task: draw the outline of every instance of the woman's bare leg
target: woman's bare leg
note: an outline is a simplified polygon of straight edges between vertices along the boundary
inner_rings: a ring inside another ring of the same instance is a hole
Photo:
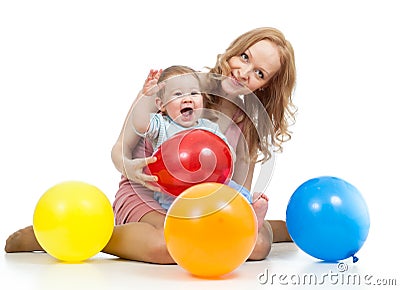
[[[104,249],[103,252],[117,256],[126,259],[161,264],[173,264],[175,263],[169,254],[166,245],[164,237],[164,226],[165,214],[153,211],[143,217],[140,222],[136,222],[115,226],[112,236],[110,240]]]
[[[164,237],[163,227],[165,214],[156,211],[152,211],[144,216],[140,222],[134,222],[122,225],[115,226],[111,239],[105,247],[103,252],[117,256],[125,259],[162,264],[170,264],[174,262],[167,250]],[[9,253],[16,252],[22,252],[43,251],[36,238],[32,226],[27,227],[19,230],[11,235],[6,242],[5,251]]]
[[[165,214],[153,211],[144,216],[140,222],[129,223],[123,225],[115,226],[111,239],[104,249],[104,252],[126,259],[162,264],[170,264],[174,262],[169,254],[165,243],[163,227],[165,218]],[[261,198],[253,204],[257,217],[259,227],[257,241],[254,250],[248,259],[255,260],[262,260],[269,254],[272,242],[288,242],[292,241],[288,233],[285,222],[278,220],[264,221],[263,219],[268,208],[268,201]],[[32,226],[28,226],[12,234],[6,241],[5,251],[9,253],[16,252],[22,252],[43,251],[36,238]]]
[[[20,252],[24,252],[43,251],[43,248],[39,244],[36,238],[34,233],[33,226],[29,226],[24,228],[17,231],[8,237],[6,241],[5,250],[7,253]]]
[[[293,240],[291,238],[287,229],[286,222],[282,220],[268,220],[268,222],[270,225],[271,229],[273,233],[273,241],[274,243],[283,242],[293,242]]]

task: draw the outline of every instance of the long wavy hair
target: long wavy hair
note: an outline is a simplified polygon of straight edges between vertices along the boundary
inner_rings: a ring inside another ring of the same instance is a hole
[[[285,37],[282,32],[274,28],[266,27],[262,27],[254,29],[243,34],[233,41],[223,54],[218,54],[216,63],[214,67],[210,69],[210,73],[228,76],[231,71],[228,62],[233,56],[239,56],[256,43],[263,40],[269,40],[277,46],[279,51],[281,67],[268,82],[264,87],[253,92],[261,102],[267,113],[271,121],[271,135],[266,138],[260,138],[256,128],[249,117],[245,115],[238,123],[243,122],[243,133],[247,143],[251,161],[264,161],[270,158],[272,154],[272,150],[277,151],[282,151],[282,144],[291,139],[291,133],[287,127],[295,123],[295,116],[297,109],[292,100],[292,96],[296,82],[296,72],[294,52],[292,45]],[[210,103],[212,107],[218,106],[221,100],[219,96],[214,96]]]

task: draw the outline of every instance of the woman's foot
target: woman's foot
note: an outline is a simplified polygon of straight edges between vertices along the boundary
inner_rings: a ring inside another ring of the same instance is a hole
[[[34,234],[32,225],[27,227],[19,230],[9,236],[6,242],[5,249],[4,247],[6,253],[21,252],[43,251],[43,248],[39,244]]]
[[[273,241],[274,243],[279,242],[293,242],[293,240],[291,238],[287,229],[286,222],[282,220],[268,220],[269,223],[272,229],[273,235]]]

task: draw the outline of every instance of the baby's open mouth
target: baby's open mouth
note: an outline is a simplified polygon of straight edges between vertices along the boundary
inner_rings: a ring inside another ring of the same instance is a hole
[[[184,116],[190,116],[193,112],[193,108],[187,107],[185,108],[184,108],[179,112]]]

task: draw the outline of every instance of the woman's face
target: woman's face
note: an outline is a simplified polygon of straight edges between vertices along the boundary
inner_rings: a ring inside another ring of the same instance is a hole
[[[228,79],[224,82],[223,87],[227,93],[244,94],[250,90],[253,92],[258,89],[264,87],[273,76],[281,67],[278,48],[275,44],[268,40],[261,40],[250,47],[240,55],[231,57],[228,61],[231,71]]]

